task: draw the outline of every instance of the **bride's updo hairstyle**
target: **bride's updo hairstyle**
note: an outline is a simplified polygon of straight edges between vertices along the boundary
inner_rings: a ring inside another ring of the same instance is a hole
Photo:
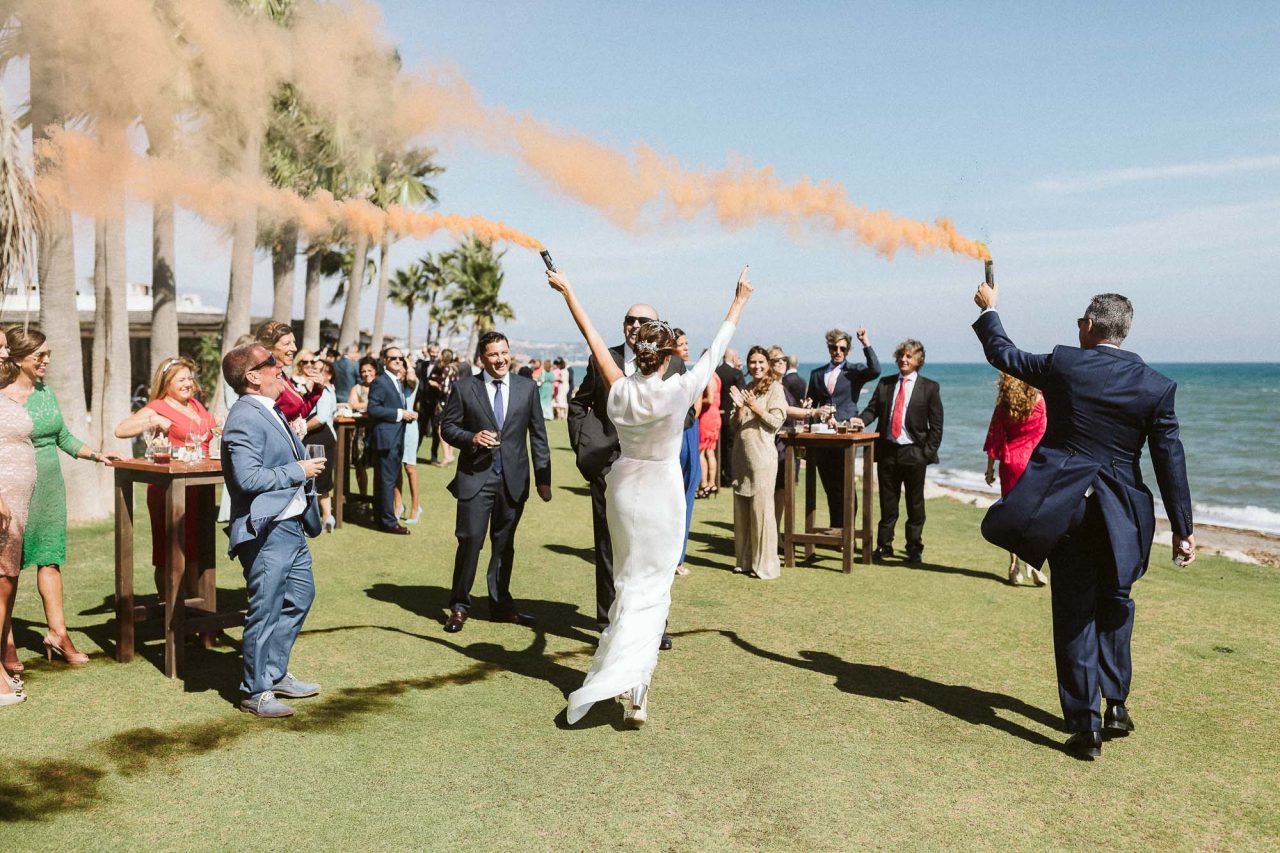
[[[665,358],[675,352],[677,339],[671,326],[662,320],[652,320],[643,324],[639,330],[635,346],[637,370],[644,375],[651,374],[660,368]]]

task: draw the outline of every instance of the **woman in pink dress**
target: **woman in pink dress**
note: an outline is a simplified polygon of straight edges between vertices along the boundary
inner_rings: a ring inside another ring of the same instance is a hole
[[[18,659],[12,636],[11,616],[19,576],[23,561],[23,540],[28,511],[36,480],[36,456],[31,437],[35,426],[25,407],[0,393],[0,636],[4,642],[3,669],[0,674],[0,706],[16,704],[26,699],[20,674],[25,669]],[[16,372],[16,368],[9,364],[7,338],[4,330],[0,328],[0,388],[12,381],[8,371]]]
[[[984,446],[988,458],[985,478],[988,485],[994,484],[995,476],[995,463],[999,461],[999,475],[1002,498],[1010,492],[1026,468],[1032,454],[1046,431],[1045,403],[1037,389],[1011,376],[1002,373],[998,382],[997,399]],[[1010,583],[1017,586],[1021,578],[1020,563],[1016,555],[1011,552],[1008,573]],[[1041,570],[1027,566],[1028,577],[1039,587],[1048,582]]]
[[[191,439],[207,455],[213,430],[218,422],[196,398],[196,365],[190,358],[180,356],[162,361],[153,379],[148,404],[122,421],[115,429],[115,436],[122,438],[131,438],[156,430],[163,431],[171,447],[183,448]],[[165,563],[167,540],[164,492],[159,486],[152,484],[147,488],[147,500],[152,532],[152,555],[157,591],[163,591],[161,568]],[[186,506],[187,520],[184,541],[184,553],[189,565],[195,565],[199,556],[197,519],[201,514],[217,512],[206,494],[193,487],[186,490]]]
[[[721,413],[719,407],[721,384],[719,376],[713,373],[712,377],[699,402],[700,410],[698,417],[699,433],[699,450],[701,454],[701,483],[695,497],[708,497],[718,494],[719,473],[717,461],[717,451],[722,425]]]

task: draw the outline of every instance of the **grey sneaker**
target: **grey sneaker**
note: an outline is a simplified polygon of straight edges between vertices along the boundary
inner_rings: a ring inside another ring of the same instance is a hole
[[[286,672],[283,678],[273,686],[272,691],[279,696],[296,699],[314,696],[320,692],[321,686],[317,683],[311,683],[298,680],[292,673]]]
[[[241,710],[260,717],[271,718],[287,717],[293,715],[294,709],[278,701],[272,691],[264,691],[256,696],[252,696],[242,700],[239,706]]]

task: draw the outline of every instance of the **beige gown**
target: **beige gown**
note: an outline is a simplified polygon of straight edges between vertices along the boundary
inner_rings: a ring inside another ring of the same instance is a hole
[[[774,515],[774,496],[778,463],[775,437],[786,416],[786,398],[781,382],[774,381],[759,404],[764,413],[762,418],[746,407],[741,408],[741,417],[735,416],[738,432],[733,447],[735,552],[736,566],[763,579],[777,579],[780,575],[776,521]]]
[[[33,421],[24,407],[0,392],[0,495],[8,506],[11,517],[7,530],[0,532],[0,576],[15,577],[19,575],[23,560],[23,540],[30,502],[34,489],[36,477],[36,458],[31,436],[34,429]]]

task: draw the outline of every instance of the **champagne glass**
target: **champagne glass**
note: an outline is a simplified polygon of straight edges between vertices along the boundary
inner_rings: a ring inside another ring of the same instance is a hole
[[[306,444],[305,449],[306,458],[311,459],[326,460],[326,455],[325,446],[318,444]],[[311,496],[316,495],[315,478],[309,478],[307,481],[307,486],[306,495]]]

